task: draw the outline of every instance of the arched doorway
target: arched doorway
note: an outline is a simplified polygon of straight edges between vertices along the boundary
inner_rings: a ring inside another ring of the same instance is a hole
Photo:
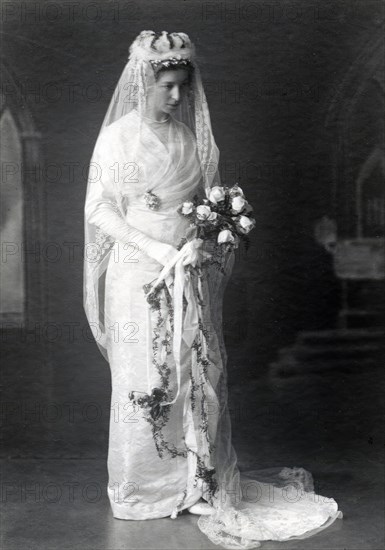
[[[42,319],[45,307],[44,265],[40,256],[40,251],[45,232],[44,193],[40,176],[40,143],[41,135],[36,131],[32,116],[23,96],[22,87],[18,84],[16,76],[2,60],[1,65],[2,84],[0,114],[1,156],[0,194],[1,212],[0,222],[1,232],[1,260],[0,264],[1,292],[0,318],[3,329],[25,328]]]

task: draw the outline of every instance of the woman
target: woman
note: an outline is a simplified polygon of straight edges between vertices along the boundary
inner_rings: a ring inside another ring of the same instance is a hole
[[[226,357],[222,334],[222,306],[223,292],[234,262],[234,253],[223,253],[221,270],[215,264],[212,256],[220,251],[218,243],[202,241],[180,211],[181,203],[206,196],[212,186],[220,184],[218,169],[219,154],[212,132],[209,113],[193,46],[187,34],[143,31],[130,46],[130,55],[105,118],[93,155],[85,204],[86,233],[85,276],[85,309],[98,346],[111,367],[112,393],[108,465],[109,477],[108,492],[114,517],[124,519],[174,518],[184,509],[200,515],[198,526],[214,542],[227,547],[254,548],[263,540],[283,540],[306,537],[323,529],[341,515],[335,501],[313,494],[311,474],[302,469],[277,468],[240,475],[231,441],[231,428],[227,404]],[[293,491],[301,495],[293,500]]]

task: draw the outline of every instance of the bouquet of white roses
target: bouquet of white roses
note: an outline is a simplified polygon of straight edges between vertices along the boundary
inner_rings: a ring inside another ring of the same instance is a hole
[[[178,208],[178,213],[191,219],[192,226],[197,227],[197,237],[205,239],[209,237],[216,236],[216,243],[237,248],[241,239],[248,243],[247,235],[255,226],[255,220],[252,216],[253,210],[250,204],[248,203],[242,190],[237,183],[231,187],[223,186],[215,186],[206,191],[206,198],[200,203],[196,195],[192,201],[183,202]]]

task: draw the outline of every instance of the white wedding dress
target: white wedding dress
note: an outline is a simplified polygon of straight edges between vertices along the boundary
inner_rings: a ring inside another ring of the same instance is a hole
[[[168,123],[154,128],[144,123],[140,140],[134,140],[138,126],[138,112],[133,111],[105,128],[98,139],[92,160],[102,176],[94,181],[87,196],[85,211],[87,222],[97,227],[97,242],[104,254],[94,278],[99,284],[96,298],[86,284],[86,302],[88,310],[103,317],[105,332],[95,335],[106,351],[111,371],[112,388],[108,462],[108,492],[114,517],[127,520],[143,520],[176,515],[203,497],[214,507],[214,515],[199,517],[198,526],[213,542],[228,548],[256,548],[264,540],[284,540],[307,537],[325,528],[342,515],[335,500],[314,494],[311,474],[300,468],[276,468],[239,474],[231,441],[231,429],[227,402],[226,354],[222,334],[222,302],[224,289],[232,268],[234,255],[227,256],[224,273],[209,263],[197,270],[184,268],[179,262],[148,301],[146,293],[162,271],[162,265],[135,246],[119,241],[119,226],[125,224],[157,240],[178,247],[190,223],[176,211],[180,203],[204,192],[194,136],[188,127],[172,117]],[[150,210],[142,197],[148,188],[153,190],[161,201],[159,210]]]

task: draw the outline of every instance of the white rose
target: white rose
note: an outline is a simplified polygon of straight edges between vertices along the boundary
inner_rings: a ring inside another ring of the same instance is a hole
[[[160,37],[156,40],[155,45],[157,51],[161,53],[170,51],[170,43],[167,37],[167,33],[166,31],[162,31],[162,33]]]
[[[237,185],[239,184],[235,184],[229,191],[230,197],[240,196],[244,197],[244,195],[243,190]]]
[[[208,196],[209,200],[214,204],[218,204],[216,203],[224,200],[225,196],[225,192],[223,188],[219,186],[214,186],[211,190]]]
[[[203,221],[208,219],[211,213],[211,210],[209,206],[203,205],[201,205],[197,207],[196,212],[198,219]]]
[[[175,47],[179,49],[183,45],[183,41],[182,40],[178,35],[179,34],[175,33],[173,35],[173,39]],[[174,57],[180,58],[181,57],[179,53],[177,56]]]
[[[254,226],[255,224],[255,220],[243,215],[242,214],[239,218],[238,222],[244,233],[249,233]]]
[[[231,199],[231,204],[232,210],[236,213],[237,213],[241,212],[244,208],[246,206],[247,202],[244,198],[239,195],[236,196]]]
[[[216,212],[211,212],[208,218],[209,221],[213,221],[217,219],[218,215]]]
[[[234,237],[231,231],[227,229],[220,231],[218,235],[217,241],[220,245],[221,244],[228,242],[232,242],[231,243],[235,241]]]
[[[182,204],[182,214],[186,215],[190,214],[193,210],[193,206],[194,206],[192,202],[188,201],[187,201]]]

